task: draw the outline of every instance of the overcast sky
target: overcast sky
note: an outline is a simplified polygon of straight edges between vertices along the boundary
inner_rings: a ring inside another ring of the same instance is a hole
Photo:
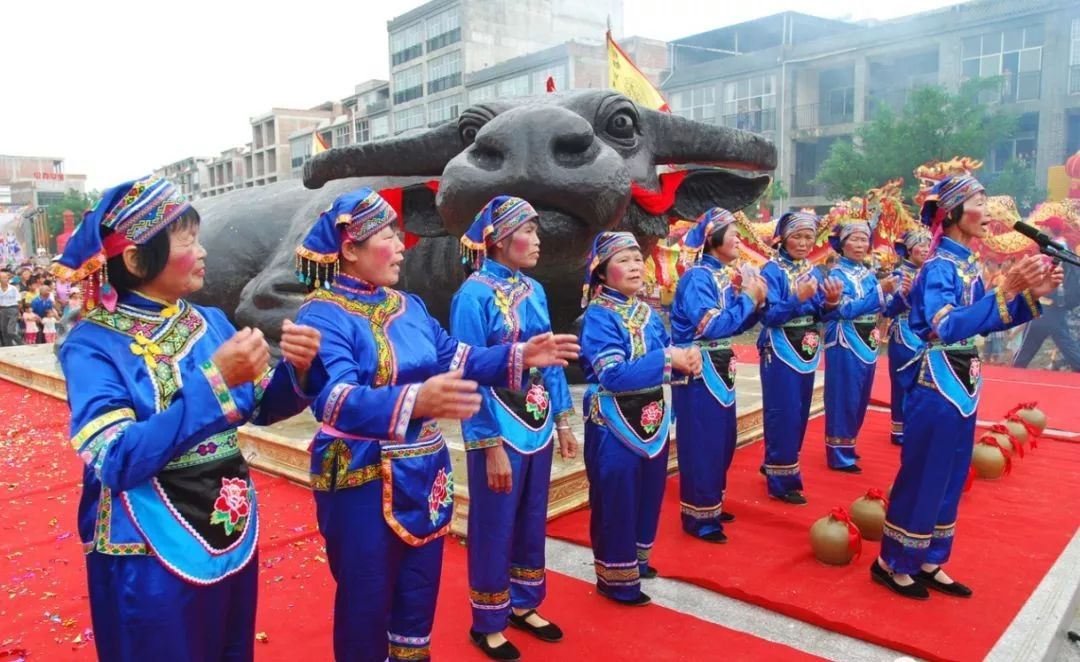
[[[186,0],[164,3],[105,0],[17,0],[3,3],[0,18],[0,154],[66,157],[67,172],[88,174],[90,188],[103,188],[188,156],[214,156],[227,147],[243,145],[251,139],[249,118],[275,106],[304,108],[351,94],[355,83],[388,76],[386,21],[423,3],[419,0],[288,0],[283,4],[261,0]],[[791,9],[830,18],[890,18],[953,4],[947,0],[769,0],[706,2],[699,0],[624,0],[624,33],[666,40]]]

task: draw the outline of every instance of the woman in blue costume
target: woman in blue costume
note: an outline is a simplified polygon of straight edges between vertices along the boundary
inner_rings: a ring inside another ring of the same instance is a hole
[[[735,357],[731,347],[731,338],[753,327],[758,322],[758,311],[765,299],[767,285],[759,275],[744,283],[733,265],[739,256],[740,242],[732,214],[723,208],[712,208],[702,215],[683,239],[684,247],[695,255],[695,263],[679,280],[671,310],[672,341],[679,347],[699,347],[703,363],[701,376],[690,379],[687,385],[672,386],[678,450],[681,519],[684,532],[715,544],[727,542],[723,524],[735,518],[723,510],[727,472],[732,460],[737,439],[737,421],[735,403]]]
[[[404,247],[395,228],[396,213],[377,193],[364,188],[339,196],[319,218],[297,250],[298,276],[313,289],[297,318],[321,331],[323,342],[309,375],[311,391],[318,394],[311,408],[322,426],[312,441],[312,481],[320,530],[325,539],[330,567],[337,584],[334,615],[334,651],[337,660],[427,660],[430,656],[430,639],[442,563],[443,537],[451,525],[453,482],[450,459],[437,419],[466,420],[481,408],[478,383],[520,390],[530,367],[564,366],[578,351],[575,337],[546,335],[490,348],[472,347],[452,339],[428,312],[419,297],[391,289],[398,282]]]
[[[85,463],[78,525],[87,561],[91,614],[97,651],[101,660],[251,660],[253,655],[257,586],[258,513],[254,486],[237,441],[237,427],[247,421],[264,425],[299,412],[310,402],[299,391],[319,343],[317,331],[285,322],[281,347],[288,362],[270,371],[268,349],[260,331],[235,330],[220,310],[189,305],[183,298],[203,287],[205,251],[198,242],[199,216],[173,186],[161,178],[147,177],[110,188],[87,214],[52,271],[60,278],[84,282],[88,310],[64,342],[58,356],[68,385],[73,447]]]
[[[907,393],[904,414],[904,441],[899,472],[894,483],[885,524],[880,557],[871,566],[871,578],[904,597],[928,599],[930,588],[956,597],[970,597],[972,590],[948,576],[942,567],[950,558],[957,518],[957,507],[970,466],[982,378],[975,337],[1019,325],[1040,314],[1037,298],[1053,290],[1062,281],[1062,269],[1049,267],[1041,255],[1029,256],[1008,270],[1001,288],[987,291],[981,277],[981,265],[968,244],[987,233],[986,195],[981,184],[971,176],[953,176],[938,182],[922,206],[921,218],[938,240],[930,258],[923,266],[911,290],[909,319],[912,330],[925,344],[914,360],[918,362],[916,382]]]
[[[544,545],[554,435],[558,434],[561,457],[574,458],[577,444],[570,427],[572,403],[564,371],[557,367],[531,370],[524,391],[484,387],[482,406],[477,414],[461,423],[467,456],[469,489],[468,550],[469,583],[473,620],[470,637],[489,657],[499,660],[519,660],[519,650],[501,634],[509,623],[547,642],[562,640],[560,627],[542,618],[536,611],[546,595]],[[485,347],[521,341],[552,332],[546,296],[541,284],[520,272],[536,266],[540,249],[538,214],[527,201],[512,196],[497,196],[483,208],[461,241],[467,266],[474,270],[455,295],[451,307],[450,328],[452,336],[472,346]]]
[[[827,464],[830,469],[855,474],[862,473],[857,463],[856,440],[866,414],[875,372],[880,341],[877,328],[878,314],[884,308],[885,294],[895,289],[897,280],[892,276],[879,283],[873,270],[865,266],[872,232],[868,221],[848,220],[837,225],[830,241],[833,249],[842,256],[830,276],[843,284],[841,300],[825,324],[826,369],[825,374],[825,435]]]
[[[780,244],[777,256],[768,261],[761,271],[767,286],[766,304],[762,319],[763,328],[758,340],[763,395],[765,456],[761,471],[766,478],[769,496],[791,504],[803,506],[806,502],[799,464],[799,456],[808,419],[816,370],[820,359],[819,324],[825,314],[839,303],[843,284],[833,278],[825,278],[807,258],[814,245],[820,222],[817,216],[808,212],[788,212],[779,219],[774,233]]]
[[[912,360],[923,345],[922,341],[911,329],[909,321],[909,293],[917,273],[928,257],[931,237],[927,229],[919,227],[906,231],[894,248],[902,261],[893,274],[899,281],[899,287],[889,298],[884,314],[890,320],[888,357],[891,383],[892,443],[900,446],[903,442],[903,410],[906,393],[914,383],[917,367]]]
[[[648,561],[655,539],[667,472],[669,417],[662,386],[671,382],[673,369],[688,376],[701,373],[701,353],[695,346],[687,349],[672,347],[664,324],[646,303],[635,297],[643,285],[644,263],[638,242],[628,232],[604,232],[597,236],[588,259],[583,301],[586,306],[581,333],[581,364],[588,386],[585,397],[585,459],[591,507],[590,534],[599,594],[617,602],[637,606],[649,604],[650,598],[641,591],[640,579],[656,576]]]

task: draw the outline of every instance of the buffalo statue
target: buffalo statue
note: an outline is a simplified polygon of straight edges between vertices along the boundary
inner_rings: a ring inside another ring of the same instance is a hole
[[[454,121],[414,135],[332,149],[318,155],[305,165],[303,182],[290,180],[195,202],[202,217],[202,238],[209,251],[206,284],[198,299],[227,311],[237,324],[259,327],[276,341],[282,319],[295,313],[307,291],[296,279],[293,250],[319,214],[341,193],[365,185],[377,190],[400,189],[403,226],[420,239],[406,256],[399,287],[419,294],[436,317],[446,321],[451,297],[465,276],[457,242],[482,206],[493,196],[506,193],[527,199],[540,213],[541,261],[531,273],[546,287],[554,328],[567,331],[578,316],[585,257],[596,234],[609,229],[631,230],[647,248],[667,233],[669,214],[692,219],[713,205],[739,210],[758,198],[770,179],[759,173],[776,168],[774,145],[759,135],[641,108],[621,94],[608,90],[590,90],[534,97],[488,101],[468,108]],[[656,165],[709,164],[707,168],[690,169],[667,196],[655,194],[661,187]]]

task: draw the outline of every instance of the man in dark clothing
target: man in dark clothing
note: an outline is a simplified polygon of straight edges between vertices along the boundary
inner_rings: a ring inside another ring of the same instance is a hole
[[[51,281],[46,281],[47,284],[42,284],[38,290],[38,296],[33,299],[30,304],[32,311],[42,320],[44,320],[48,312],[57,310],[51,295]],[[37,341],[39,344],[45,342],[44,335],[44,326],[39,326]]]
[[[1055,343],[1061,356],[1073,371],[1080,371],[1080,341],[1070,333],[1068,325],[1069,312],[1080,305],[1080,268],[1064,264],[1065,279],[1062,285],[1054,292],[1042,300],[1043,308],[1042,316],[1030,322],[1024,331],[1022,343],[1014,358],[1013,367],[1027,367],[1048,337]],[[1068,228],[1064,221],[1057,217],[1050,217],[1040,225],[1064,246],[1075,242],[1067,242]]]

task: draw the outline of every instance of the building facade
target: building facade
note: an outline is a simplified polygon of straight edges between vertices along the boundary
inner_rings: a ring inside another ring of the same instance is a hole
[[[30,156],[0,155],[0,204],[22,207],[29,206],[33,207],[44,206],[59,200],[69,190],[85,193],[86,175],[66,173],[63,158],[46,156]]]
[[[164,166],[155,170],[154,175],[167,179],[180,189],[182,193],[190,200],[194,200],[204,196],[204,187],[208,181],[208,164],[211,159],[200,157],[189,157]]]
[[[995,146],[985,158],[983,177],[992,177],[1016,158],[1032,164],[1040,184],[1045,186],[1047,167],[1060,163],[1080,146],[1080,4],[1063,0],[975,0],[965,4],[868,25],[821,19],[791,12],[672,41],[673,72],[663,85],[674,112],[700,120],[755,131],[776,141],[780,162],[776,175],[790,196],[783,207],[822,207],[830,204],[824,189],[813,180],[836,140],[851,140],[857,128],[885,107],[900,110],[912,90],[923,85],[941,85],[954,93],[965,79],[994,76],[1001,84],[982,98],[1019,115],[1019,131],[1013,139]]]
[[[515,0],[433,0],[388,22],[389,41],[391,126],[394,134],[436,125],[457,117],[467,100],[465,80],[468,75],[507,60],[530,54],[573,39],[601,39],[609,24],[616,33],[622,30],[622,0],[597,0],[583,4],[572,0],[543,0],[525,3]],[[519,96],[531,89],[531,79],[499,96]]]
[[[249,142],[246,146],[231,148],[223,151],[216,157],[207,162],[207,183],[203,190],[203,197],[214,197],[243,187],[246,179],[244,167],[245,157],[250,151],[251,146]]]

